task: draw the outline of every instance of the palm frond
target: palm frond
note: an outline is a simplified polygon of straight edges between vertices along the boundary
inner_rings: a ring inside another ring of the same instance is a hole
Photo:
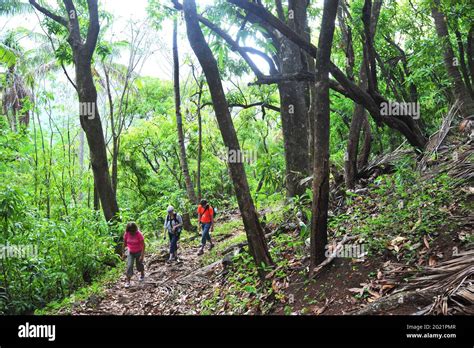
[[[10,16],[15,15],[31,12],[32,10],[32,6],[28,3],[17,0],[4,0],[0,1],[0,16],[2,15],[6,15]]]
[[[0,65],[3,65],[9,67],[16,64],[16,63],[18,56],[18,52],[12,48],[0,42]]]

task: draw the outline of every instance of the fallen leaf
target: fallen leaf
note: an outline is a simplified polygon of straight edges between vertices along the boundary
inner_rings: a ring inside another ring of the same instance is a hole
[[[374,291],[369,289],[368,291],[369,293],[370,294],[377,299],[381,297],[380,294]]]
[[[315,315],[319,315],[323,313],[326,310],[327,306],[317,307],[319,306],[314,306],[312,310],[312,311]]]
[[[424,244],[428,250],[429,248],[430,250],[430,246],[427,240],[426,236],[424,236],[423,239]]]
[[[365,288],[351,288],[349,289],[348,290],[348,291],[360,294],[361,296],[363,293]]]
[[[395,245],[400,243],[407,239],[406,237],[401,236],[397,236],[397,237],[391,240],[390,243],[391,245]]]

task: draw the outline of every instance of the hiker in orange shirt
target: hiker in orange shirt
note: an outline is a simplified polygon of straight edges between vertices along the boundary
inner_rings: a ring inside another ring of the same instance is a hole
[[[202,255],[204,251],[204,246],[206,245],[206,241],[209,241],[210,245],[209,251],[214,247],[214,245],[211,240],[210,234],[214,229],[214,208],[209,205],[207,201],[203,199],[198,206],[197,210],[198,214],[199,222],[202,232],[202,238],[200,248],[197,255]]]

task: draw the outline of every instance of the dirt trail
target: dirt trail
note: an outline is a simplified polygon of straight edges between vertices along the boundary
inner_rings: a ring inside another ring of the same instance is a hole
[[[106,289],[105,295],[101,296],[92,295],[88,300],[74,304],[69,313],[75,315],[157,315],[180,314],[196,314],[202,298],[219,286],[224,268],[220,260],[210,265],[203,267],[200,262],[201,256],[197,255],[199,242],[197,238],[193,246],[185,246],[181,244],[178,250],[179,262],[165,263],[168,255],[166,247],[154,253],[145,255],[145,278],[144,282],[139,282],[139,273],[135,271],[130,288],[125,288],[125,275]],[[238,234],[238,229],[230,234],[214,240],[217,243]],[[204,253],[208,252],[207,245]]]

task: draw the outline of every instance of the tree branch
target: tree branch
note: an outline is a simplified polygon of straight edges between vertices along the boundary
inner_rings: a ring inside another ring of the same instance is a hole
[[[72,0],[63,0],[64,5],[65,5],[68,16],[68,23],[69,36],[68,40],[74,51],[74,47],[79,49],[82,45],[82,41],[79,24],[77,11]]]
[[[51,19],[52,19],[58,23],[63,25],[63,26],[67,27],[68,23],[66,19],[60,16],[53,13],[47,9],[43,7],[36,2],[36,0],[29,0],[29,3],[37,10],[45,15]]]
[[[85,44],[85,48],[88,54],[92,57],[93,52],[96,46],[97,41],[100,28],[98,13],[98,5],[97,0],[87,0],[88,6],[89,16],[89,20],[90,20]]]
[[[275,106],[264,102],[257,102],[249,104],[232,103],[227,106],[230,108],[235,107],[239,107],[245,109],[247,109],[253,107],[259,106],[278,112],[280,112],[280,107]]]
[[[245,52],[246,52],[260,56],[262,58],[268,63],[270,71],[269,70],[270,74],[277,74],[278,70],[272,58],[271,59],[268,55],[261,51],[252,47],[242,47],[241,49]]]

